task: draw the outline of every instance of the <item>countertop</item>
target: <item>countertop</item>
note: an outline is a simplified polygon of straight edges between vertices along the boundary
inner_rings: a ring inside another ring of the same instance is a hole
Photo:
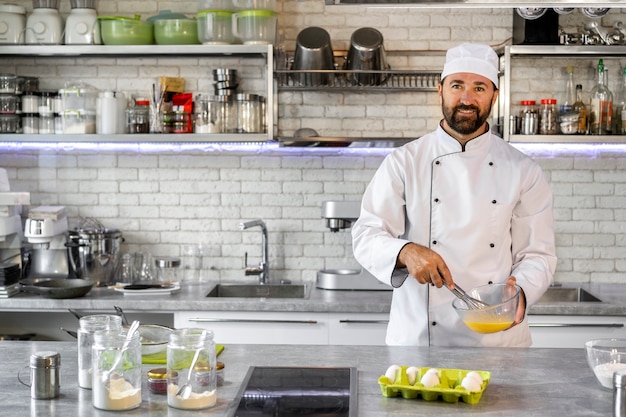
[[[12,297],[0,300],[0,311],[67,311],[67,309],[108,311],[115,305],[120,307],[125,311],[171,313],[183,311],[253,311],[343,313],[389,313],[392,291],[362,291],[328,290],[317,289],[313,283],[308,284],[308,296],[303,299],[218,298],[210,298],[205,296],[218,282],[204,282],[202,283],[182,283],[180,291],[172,294],[160,294],[126,295],[112,289],[101,287],[92,289],[86,296],[72,299],[52,299],[25,293],[20,293]],[[529,314],[554,315],[585,315],[626,316],[626,284],[561,284],[565,286],[572,286],[584,288],[600,298],[604,302],[563,302],[534,304],[529,310]]]
[[[234,399],[249,366],[355,366],[358,371],[358,417],[382,417],[427,416],[454,417],[471,415],[490,416],[550,416],[587,417],[612,415],[612,392],[604,389],[598,384],[586,362],[584,349],[462,348],[373,347],[369,346],[333,346],[239,345],[226,346],[218,360],[225,362],[225,383],[217,389],[218,398],[216,407],[200,411],[182,411],[168,408],[165,396],[149,393],[144,376],[141,409],[125,412],[108,412],[92,408],[91,391],[77,386],[77,348],[75,342],[25,342],[1,341],[0,354],[4,363],[0,370],[0,409],[10,410],[10,416],[34,416],[41,417],[142,415],[152,417],[195,416],[224,416],[229,403]],[[377,380],[391,364],[487,371],[491,372],[491,380],[478,404],[446,403],[441,400],[427,401],[420,399],[386,398],[382,396]],[[61,352],[61,393],[59,398],[52,400],[31,400],[29,388],[17,382],[17,372],[28,365],[30,353],[48,350]],[[145,372],[155,365],[144,365]]]

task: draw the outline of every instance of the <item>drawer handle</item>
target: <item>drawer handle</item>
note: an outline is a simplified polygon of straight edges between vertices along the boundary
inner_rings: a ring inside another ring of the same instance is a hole
[[[352,324],[387,324],[390,322],[387,320],[357,320],[345,319],[341,319],[340,318],[339,323]]]
[[[258,319],[238,319],[216,318],[191,318],[187,321],[200,323],[207,322],[217,322],[240,323],[284,323],[307,324],[316,324],[319,322],[316,320],[286,320]]]
[[[551,328],[560,327],[569,327],[602,328],[623,328],[625,324],[621,323],[530,323],[528,327],[547,327]]]

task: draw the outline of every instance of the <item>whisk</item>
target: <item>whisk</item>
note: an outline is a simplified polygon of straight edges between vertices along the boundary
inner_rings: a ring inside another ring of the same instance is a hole
[[[490,305],[472,297],[467,294],[462,288],[455,284],[455,288],[451,290],[454,295],[458,298],[465,302],[469,309],[476,310],[483,309],[489,307]]]

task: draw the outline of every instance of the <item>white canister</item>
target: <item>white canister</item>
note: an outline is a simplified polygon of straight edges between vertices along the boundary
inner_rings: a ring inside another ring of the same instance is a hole
[[[23,44],[24,40],[23,36],[26,20],[26,9],[22,6],[11,4],[0,4],[0,44]]]
[[[100,92],[96,104],[96,134],[121,134],[125,132],[126,122],[125,110],[126,108],[126,99],[123,94],[112,91]]]
[[[275,42],[277,18],[276,13],[270,10],[259,10],[253,9],[251,10],[244,10],[234,13],[232,17],[232,30],[235,37],[241,39],[242,43],[247,44],[272,44]]]
[[[197,22],[198,40],[203,44],[230,44],[234,43],[234,39],[232,31],[232,12],[223,10],[203,10],[197,14]]]

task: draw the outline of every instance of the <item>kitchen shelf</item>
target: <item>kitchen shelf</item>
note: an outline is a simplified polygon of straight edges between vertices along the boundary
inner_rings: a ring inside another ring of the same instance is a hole
[[[0,142],[82,142],[133,143],[166,143],[265,142],[273,140],[276,123],[273,73],[274,69],[273,44],[261,45],[122,45],[118,46],[102,45],[0,45],[0,59],[3,64],[10,64],[7,58],[33,57],[50,58],[100,58],[117,57],[122,58],[145,57],[157,57],[174,60],[183,56],[190,57],[225,57],[260,58],[264,60],[266,111],[267,132],[255,134],[121,134],[117,135],[81,134],[42,135],[34,134],[0,134]]]
[[[626,143],[626,136],[622,135],[541,135],[524,135],[516,134],[514,135],[510,135],[509,142],[514,143]]]

